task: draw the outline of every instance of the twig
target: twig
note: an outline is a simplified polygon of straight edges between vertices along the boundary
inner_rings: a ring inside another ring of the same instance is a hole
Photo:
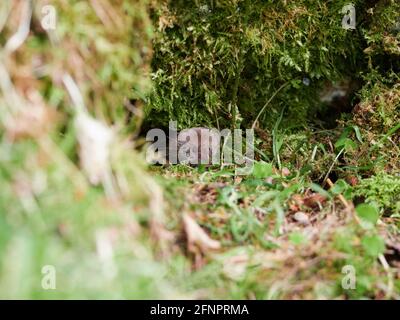
[[[74,106],[76,109],[77,113],[84,112],[86,111],[86,109],[83,98],[78,86],[71,76],[67,73],[63,75],[63,82],[70,96]]]
[[[25,41],[29,34],[30,30],[31,21],[33,12],[33,7],[32,0],[25,1],[23,8],[23,12],[22,15],[18,30],[7,42],[5,46],[5,51],[9,54],[17,50]]]
[[[358,217],[355,213],[354,210],[354,206],[347,201],[342,194],[339,194],[338,197],[339,199],[345,207],[347,211],[351,213],[355,221],[360,225],[361,223],[360,219]],[[330,178],[327,178],[326,182],[331,189],[334,185]]]
[[[393,286],[394,288],[393,279],[393,275],[390,266],[387,261],[384,255],[382,254],[379,255],[379,260],[382,265],[384,269],[387,274],[388,280],[388,286],[386,294],[386,298],[389,299],[392,297],[393,293]]]

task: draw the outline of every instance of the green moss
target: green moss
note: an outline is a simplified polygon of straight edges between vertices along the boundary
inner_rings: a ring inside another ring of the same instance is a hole
[[[367,203],[372,203],[376,205],[385,212],[393,214],[394,213],[399,214],[400,204],[400,176],[389,175],[384,173],[365,179],[361,180],[354,190],[354,195],[364,198]]]
[[[138,117],[133,117],[124,131],[115,129],[110,162],[112,168],[113,194],[103,185],[91,186],[79,167],[77,133],[74,129],[74,107],[62,80],[67,72],[77,85],[89,112],[96,120],[122,127],[126,120],[126,101],[145,97],[150,87],[149,75],[153,29],[148,13],[151,4],[146,0],[89,1],[63,0],[52,2],[57,12],[56,29],[48,34],[41,27],[42,9],[49,1],[38,1],[3,2],[0,6],[1,26],[1,79],[8,84],[0,86],[0,158],[0,297],[25,299],[62,298],[165,298],[175,291],[163,278],[168,271],[166,267],[153,259],[153,251],[148,249],[149,233],[142,237],[139,219],[148,224],[157,212],[158,228],[162,227],[163,202],[157,196],[158,188],[144,170],[143,160],[138,157],[123,131],[128,132],[130,136],[139,123]],[[4,50],[4,45],[14,34],[30,2],[35,3],[30,32],[20,48],[10,54]],[[43,278],[42,267],[50,264],[56,268],[57,290],[44,290],[40,284]],[[114,253],[106,262],[101,257],[101,241],[108,243]],[[141,106],[135,105],[136,110],[135,115],[139,114]],[[133,254],[132,246],[139,250]],[[111,234],[118,235],[111,241]],[[91,160],[97,162],[95,155]]]
[[[275,98],[260,119],[261,126],[271,126],[285,107],[285,123],[303,123],[310,115],[315,116],[320,106],[319,93],[326,83],[345,78],[351,78],[365,65],[363,61],[363,38],[359,32],[344,30],[341,25],[343,15],[340,10],[348,1],[298,1],[294,2],[278,1],[174,1],[155,14],[155,20],[159,27],[155,44],[155,54],[153,62],[155,88],[146,111],[148,122],[164,124],[170,119],[177,119],[181,127],[204,124],[211,125],[251,125],[264,104],[282,85],[287,85]],[[355,1],[360,22],[366,15],[366,1]]]

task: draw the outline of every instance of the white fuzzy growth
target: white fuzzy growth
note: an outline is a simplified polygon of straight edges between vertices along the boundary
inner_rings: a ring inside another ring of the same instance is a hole
[[[75,124],[77,133],[77,138],[80,146],[80,150],[79,154],[80,158],[81,166],[88,178],[91,184],[96,185],[101,183],[105,183],[110,174],[110,148],[113,137],[113,131],[104,124],[83,112],[79,112],[75,120]]]

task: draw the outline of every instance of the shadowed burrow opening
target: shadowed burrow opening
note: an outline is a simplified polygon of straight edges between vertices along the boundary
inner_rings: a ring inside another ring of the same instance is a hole
[[[358,90],[362,87],[362,82],[359,80],[346,80],[348,79],[337,82],[332,82],[326,83],[320,93],[319,97],[321,105],[317,112],[316,121],[321,126],[326,129],[333,129],[337,127],[338,123],[342,116],[347,114],[351,114],[354,108],[360,101],[357,95]]]

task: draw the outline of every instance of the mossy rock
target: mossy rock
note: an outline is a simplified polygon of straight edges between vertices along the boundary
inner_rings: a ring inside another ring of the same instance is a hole
[[[267,100],[277,93],[260,118],[260,127],[271,127],[284,109],[284,125],[300,125],[307,121],[321,116],[320,112],[324,107],[320,100],[321,91],[332,83],[345,79],[359,79],[362,73],[368,72],[368,59],[375,49],[364,50],[377,44],[384,30],[377,28],[382,25],[389,27],[398,6],[394,1],[354,1],[357,12],[357,30],[342,29],[343,8],[349,1],[245,1],[226,1],[172,1],[154,13],[154,20],[158,28],[154,49],[153,70],[154,89],[148,100],[146,111],[147,121],[153,125],[166,126],[169,120],[177,120],[180,128],[203,125],[227,127],[240,125],[250,127]],[[381,45],[384,50],[389,43],[393,45],[396,41],[389,37]]]

